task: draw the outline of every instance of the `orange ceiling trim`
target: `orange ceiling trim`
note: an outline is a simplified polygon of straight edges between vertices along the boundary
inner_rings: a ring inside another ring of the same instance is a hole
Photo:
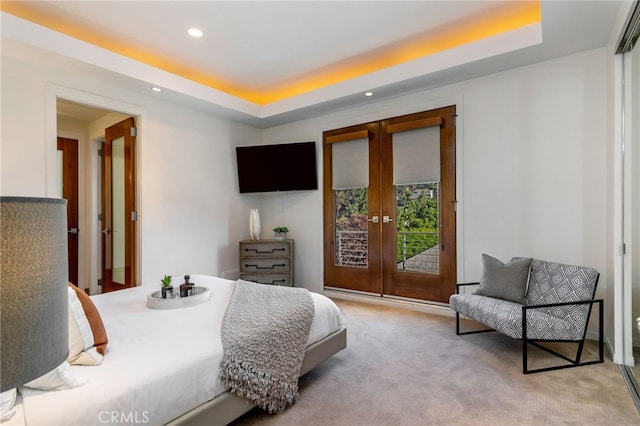
[[[211,75],[205,74],[186,65],[161,56],[155,55],[133,45],[125,39],[118,38],[71,20],[62,15],[35,2],[21,1],[0,1],[0,10],[29,21],[124,56],[260,105],[263,105],[299,95],[400,64],[524,27],[541,21],[540,1],[536,0],[505,2],[483,14],[468,18],[390,45],[287,82],[261,91],[238,86]]]

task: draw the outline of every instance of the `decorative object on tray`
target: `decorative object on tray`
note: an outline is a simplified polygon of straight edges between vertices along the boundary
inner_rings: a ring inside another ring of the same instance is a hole
[[[289,230],[287,226],[278,226],[274,228],[273,229],[273,230],[275,234],[275,239],[278,240],[284,240],[286,237],[287,232],[289,232]]]
[[[147,307],[153,309],[178,309],[197,305],[205,302],[209,300],[211,296],[210,288],[202,287],[191,284],[191,288],[188,296],[182,297],[177,297],[180,293],[174,292],[174,297],[164,299],[160,290],[152,293],[147,296]]]
[[[173,290],[174,290],[172,285],[172,276],[170,275],[164,275],[164,276],[161,280],[162,286],[161,291],[163,300],[164,299],[166,299],[168,294],[169,294],[169,298],[171,298],[173,294]]]
[[[259,213],[257,209],[251,209],[250,213],[249,226],[250,239],[257,242],[260,238],[260,222]]]
[[[190,276],[185,274],[184,279],[185,279],[184,283],[180,285],[180,296],[181,298],[190,296],[193,294],[194,284],[189,282]]]

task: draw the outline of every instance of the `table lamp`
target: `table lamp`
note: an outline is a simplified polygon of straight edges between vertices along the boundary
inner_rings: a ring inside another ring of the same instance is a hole
[[[0,376],[1,392],[12,389],[39,377],[61,364],[68,357],[68,296],[67,292],[68,276],[67,223],[66,200],[61,199],[18,197],[0,197],[0,238],[1,242],[0,259]]]

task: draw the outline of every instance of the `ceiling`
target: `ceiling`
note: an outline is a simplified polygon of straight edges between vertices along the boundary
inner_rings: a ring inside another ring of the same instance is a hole
[[[110,75],[125,88],[220,115],[260,127],[272,126],[508,69],[607,45],[618,16],[629,11],[629,1],[431,1],[98,1],[57,1],[1,2],[3,54],[31,58],[63,67],[73,62],[91,72]],[[205,35],[197,40],[186,34],[190,27],[199,27]],[[162,92],[151,92],[151,86],[162,88]],[[363,95],[368,91],[375,93],[370,98]]]

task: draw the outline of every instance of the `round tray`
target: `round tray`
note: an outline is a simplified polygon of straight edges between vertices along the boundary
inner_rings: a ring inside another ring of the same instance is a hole
[[[147,307],[153,309],[178,309],[197,305],[205,302],[209,300],[211,295],[209,288],[203,287],[195,286],[193,290],[193,295],[187,297],[183,297],[163,299],[161,290],[154,292],[148,295],[147,300]]]

